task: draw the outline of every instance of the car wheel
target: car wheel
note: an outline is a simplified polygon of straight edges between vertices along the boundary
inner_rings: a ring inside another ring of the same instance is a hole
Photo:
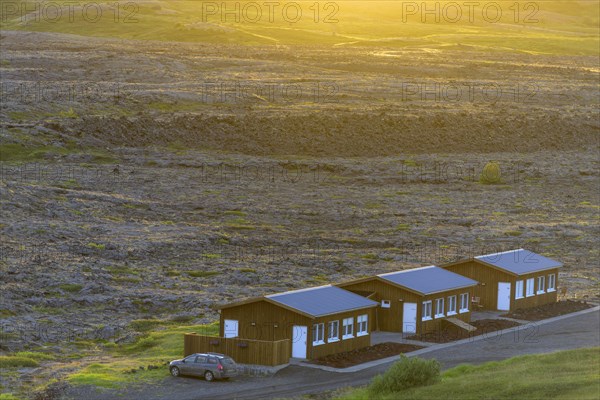
[[[205,380],[208,381],[213,381],[214,379],[214,374],[210,371],[206,371],[204,375]]]
[[[170,372],[173,377],[177,377],[180,376],[180,371],[178,367],[172,367],[170,370]]]

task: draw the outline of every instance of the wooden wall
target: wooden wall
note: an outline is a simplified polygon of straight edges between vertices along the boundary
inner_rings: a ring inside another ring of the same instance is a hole
[[[497,310],[498,282],[512,282],[512,275],[490,267],[485,266],[472,260],[462,262],[441,267],[448,270],[475,280],[480,283],[473,288],[473,296],[480,298],[480,304],[484,310]],[[511,285],[514,287],[514,283]]]
[[[291,342],[289,339],[277,341],[261,341],[233,338],[228,338],[198,335],[194,333],[189,333],[184,335],[184,357],[194,353],[200,353],[213,352],[225,354],[233,358],[237,363],[246,364],[275,366],[285,364],[289,362],[291,351]]]
[[[546,276],[546,290],[548,283],[548,275],[555,274],[556,278],[556,284],[555,286],[558,290],[558,268],[519,276],[513,275],[471,260],[461,262],[447,265],[441,267],[464,276],[477,280],[480,284],[474,288],[474,296],[480,297],[480,303],[483,309],[490,310],[497,310],[498,282],[511,282],[511,296],[510,309],[525,308],[537,306],[557,301],[557,290],[534,296],[521,299],[515,299],[516,280],[522,280],[526,281],[529,278],[535,278],[535,290],[537,293],[537,277],[542,276]]]
[[[325,337],[327,342],[327,329],[329,321],[339,320],[339,332],[340,340],[337,342],[327,343],[322,345],[312,346],[312,325],[309,326],[309,337],[307,357],[313,359],[329,355],[353,350],[370,346],[371,344],[371,335],[374,319],[374,308],[365,310],[361,310],[317,318],[314,323],[325,323]],[[354,338],[342,339],[342,322],[344,318],[350,318],[352,316],[354,320]],[[360,336],[356,336],[357,328],[357,316],[368,314],[368,335]]]
[[[526,308],[539,306],[545,304],[552,303],[557,301],[558,285],[558,268],[555,269],[524,275],[514,278],[511,288],[511,310],[515,310],[521,308]],[[516,280],[524,280],[526,286],[526,280],[530,278],[535,278],[535,295],[533,296],[519,299],[515,299]],[[538,282],[537,278],[540,276],[545,276],[545,286],[546,292],[542,294],[537,294],[538,286]],[[555,289],[552,293],[547,291],[548,285],[548,275],[552,274],[555,274]]]
[[[394,332],[403,332],[403,303],[417,303],[417,333],[423,333],[429,331],[440,329],[441,325],[441,318],[436,319],[429,321],[422,321],[422,303],[429,300],[433,301],[433,311],[435,314],[435,299],[444,297],[446,313],[448,308],[448,296],[457,295],[457,310],[459,306],[459,295],[462,293],[468,293],[471,297],[474,287],[448,291],[430,295],[424,296],[414,293],[376,279],[355,283],[345,283],[337,285],[347,290],[356,290],[376,292],[377,293],[370,298],[380,303],[375,312],[375,320],[376,324],[374,329],[381,331]],[[467,322],[471,320],[471,310],[468,312],[451,316]],[[382,308],[381,306],[381,300],[390,300],[390,308]]]
[[[274,341],[283,340],[294,340],[293,325],[306,326],[308,331],[307,342],[307,359],[313,359],[328,355],[370,346],[370,333],[373,329],[375,317],[374,308],[363,309],[316,318],[311,318],[263,300],[228,308],[222,309],[220,319],[220,336],[224,336],[224,319],[238,320],[238,334],[240,338],[256,340]],[[354,330],[356,334],[356,318],[364,314],[368,314],[368,335],[342,340],[342,319],[354,317]],[[325,323],[325,344],[313,346],[312,328],[315,323]],[[330,343],[327,342],[327,323],[334,320],[339,320],[339,341]],[[291,357],[291,348],[288,357]]]

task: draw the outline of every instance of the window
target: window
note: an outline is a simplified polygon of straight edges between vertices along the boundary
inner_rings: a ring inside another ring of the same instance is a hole
[[[218,363],[217,359],[213,357],[209,357],[208,360],[208,364],[218,364]]]
[[[435,300],[436,304],[436,312],[435,316],[436,318],[443,317],[445,316],[444,299],[445,298],[439,298]]]
[[[324,344],[324,323],[320,323],[318,324],[314,324],[313,327],[312,335],[313,339],[313,345],[317,345]]]
[[[353,334],[353,328],[354,322],[353,318],[346,318],[343,320],[342,339],[346,339],[354,337]]]
[[[545,293],[545,276],[541,276],[539,277],[538,278],[538,287],[537,294],[541,294]]]
[[[335,321],[330,321],[328,324],[328,342],[334,342],[339,340],[339,321],[337,320]]]
[[[425,301],[424,303],[423,301],[422,319],[423,321],[432,319],[432,301]]]
[[[364,314],[366,315],[361,315],[357,317],[357,336],[363,336],[368,334],[368,315]]]
[[[390,308],[390,300],[382,300],[381,303],[381,307],[384,308]]]
[[[526,297],[529,297],[534,296],[534,278],[528,278],[526,282]]]
[[[468,293],[464,293],[460,295],[460,313],[468,312],[469,310],[469,295]]]
[[[556,275],[554,274],[550,274],[552,275],[548,275],[548,292],[551,292],[556,290],[556,283],[555,278],[556,280]]]
[[[515,292],[515,299],[520,299],[524,297],[524,281],[522,280],[518,280],[520,281],[516,281]]]
[[[205,356],[198,356],[195,361],[196,363],[200,363],[205,364],[207,363],[207,357]]]
[[[456,299],[457,301],[456,295],[452,296],[449,296],[448,299],[448,310],[447,315],[455,315],[456,313]]]

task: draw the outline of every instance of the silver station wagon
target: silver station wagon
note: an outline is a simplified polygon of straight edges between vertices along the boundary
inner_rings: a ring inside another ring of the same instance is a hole
[[[216,379],[226,379],[238,375],[238,370],[237,365],[233,359],[225,355],[217,353],[196,353],[181,359],[169,362],[169,369],[172,376],[177,377],[181,375],[203,376],[207,382]]]

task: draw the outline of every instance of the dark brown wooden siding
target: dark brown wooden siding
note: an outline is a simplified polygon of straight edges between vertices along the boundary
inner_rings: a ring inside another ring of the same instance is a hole
[[[557,301],[557,290],[538,295],[537,292],[537,278],[540,276],[546,276],[546,290],[548,285],[548,275],[556,274],[556,289],[558,286],[558,268],[520,276],[518,277],[472,260],[462,262],[441,267],[448,270],[478,281],[480,284],[475,287],[473,296],[479,297],[482,308],[488,310],[497,310],[498,288],[498,282],[505,282],[511,283],[511,294],[510,309],[523,308],[532,307]],[[536,293],[534,296],[521,299],[515,299],[516,290],[516,280],[527,280],[529,278],[535,278],[535,289]]]
[[[430,321],[422,321],[422,315],[423,301],[434,300],[440,297],[445,297],[444,305],[447,313],[448,301],[448,296],[457,295],[457,310],[459,306],[459,295],[462,293],[468,293],[469,299],[472,294],[473,287],[462,289],[443,292],[436,294],[425,296],[420,295],[381,281],[375,279],[362,282],[354,283],[350,282],[337,285],[347,290],[357,290],[377,293],[371,299],[378,301],[380,305],[374,312],[375,316],[375,329],[380,331],[397,332],[403,332],[403,313],[404,303],[417,303],[417,333],[422,333],[440,328],[442,318],[434,319]],[[468,312],[451,316],[469,322],[471,317],[470,308]],[[381,303],[382,300],[390,300],[390,308],[382,308]],[[435,313],[435,304],[433,304],[434,311]],[[444,318],[448,318],[447,314]]]
[[[228,308],[222,309],[220,319],[220,336],[224,336],[224,320],[228,319],[238,321],[238,334],[240,338],[258,340],[276,341],[287,339],[294,340],[293,331],[293,325],[306,326],[308,334],[307,339],[307,358],[312,359],[327,355],[370,346],[370,333],[373,329],[375,312],[373,308],[358,310],[321,317],[313,319],[263,300]],[[313,324],[324,323],[325,329],[325,344],[313,346],[312,330]],[[354,320],[354,326],[355,338],[342,340],[342,319],[352,317]],[[339,320],[339,334],[340,340],[336,342],[327,342],[328,321]],[[368,335],[356,337],[357,328],[357,316],[368,314]]]

